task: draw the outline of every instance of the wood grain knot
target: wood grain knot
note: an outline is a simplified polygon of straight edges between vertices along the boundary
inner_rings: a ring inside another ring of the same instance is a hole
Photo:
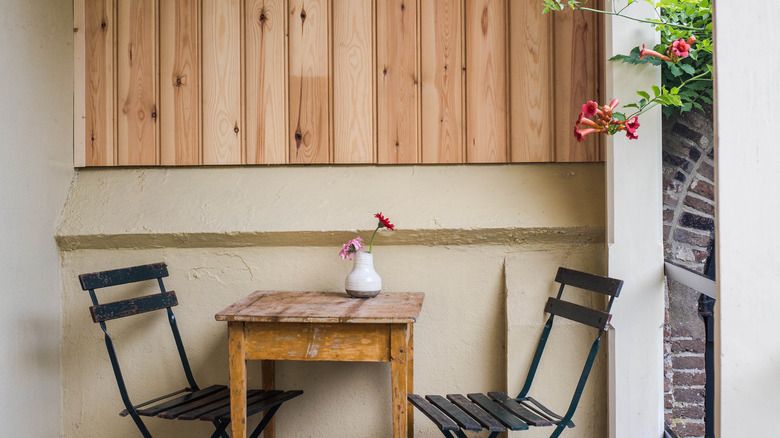
[[[487,35],[489,19],[489,14],[488,9],[489,8],[485,7],[482,14],[481,21],[481,27],[483,35]]]
[[[239,127],[237,123],[237,121],[234,127],[234,131],[237,135],[238,134],[240,130],[239,131]]]
[[[259,16],[259,20],[261,24],[263,24],[267,21],[267,17],[265,13],[266,12],[261,12]]]
[[[178,75],[176,77],[175,86],[178,87],[182,86],[182,76]]]
[[[401,5],[401,10],[404,11],[405,9],[405,5],[403,2]]]
[[[300,15],[301,20],[302,24],[304,23],[307,16],[305,11],[306,10],[302,9]]]
[[[107,27],[107,24],[105,21],[101,23],[101,27],[104,31]]]

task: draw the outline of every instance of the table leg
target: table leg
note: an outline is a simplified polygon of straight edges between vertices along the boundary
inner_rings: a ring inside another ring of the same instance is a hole
[[[262,376],[262,389],[268,391],[275,389],[275,361],[271,360],[261,360]],[[264,438],[275,438],[275,418],[272,418],[264,430],[263,435]]]
[[[240,322],[228,322],[229,348],[229,363],[230,393],[232,438],[246,438],[246,402],[247,390],[246,367],[246,357],[244,331],[244,323]]]
[[[414,346],[413,325],[408,323],[408,330],[409,334],[408,338],[407,359],[407,394],[414,394],[413,381]],[[407,438],[414,438],[414,410],[407,403]]]
[[[393,438],[407,438],[407,387],[408,383],[407,364],[409,333],[407,324],[393,324],[391,327],[391,369],[392,391],[393,431]]]

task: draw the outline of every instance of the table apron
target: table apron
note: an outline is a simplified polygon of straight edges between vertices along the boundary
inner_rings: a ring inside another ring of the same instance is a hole
[[[391,360],[391,328],[395,326],[407,326],[407,324],[367,323],[308,323],[246,322],[244,326],[246,360],[282,360],[387,362]]]

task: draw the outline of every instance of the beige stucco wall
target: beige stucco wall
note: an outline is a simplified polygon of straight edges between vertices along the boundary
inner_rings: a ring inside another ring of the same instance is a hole
[[[72,176],[72,15],[70,2],[59,0],[8,0],[2,2],[0,17],[0,189],[0,300],[0,418],[5,435],[25,437],[58,437],[61,429],[60,343],[61,327],[61,283],[59,274],[60,260],[53,234]]]
[[[398,232],[382,232],[375,249],[375,263],[386,291],[422,291],[427,294],[422,314],[415,328],[415,385],[418,393],[470,392],[505,388],[507,377],[505,260],[510,256],[558,251],[567,254],[588,245],[603,264],[604,169],[602,164],[542,164],[490,166],[317,167],[87,170],[78,173],[57,232],[62,251],[64,428],[66,437],[97,436],[109,428],[116,437],[135,436],[132,422],[115,414],[122,409],[98,327],[89,320],[87,294],[79,289],[76,274],[164,260],[172,273],[166,285],[178,293],[180,304],[176,312],[199,383],[227,383],[226,328],[212,316],[227,305],[257,289],[314,290],[340,291],[351,265],[337,257],[340,244],[358,233],[369,239],[375,212],[382,211],[398,226]],[[288,404],[278,413],[280,437],[387,437],[391,430],[388,364],[290,363],[277,365],[277,386],[304,389],[304,396]],[[145,314],[134,321],[141,327],[132,329],[121,320],[109,325],[120,341],[119,355],[138,400],[151,395],[180,375],[175,361],[169,367],[153,356],[166,350],[169,335],[163,318]],[[151,431],[173,437],[205,432],[209,425],[149,420]],[[541,266],[549,269],[558,259],[541,256],[539,263],[519,264],[511,271],[514,279],[535,278]],[[441,436],[426,420],[418,415],[417,437]],[[594,384],[603,387],[606,374],[603,366],[595,370]],[[250,384],[259,385],[259,369],[252,363]],[[570,436],[602,437],[590,428]],[[606,399],[598,411],[605,419]],[[153,342],[142,341],[141,335],[152,335]],[[118,298],[130,292],[121,290],[111,296]]]

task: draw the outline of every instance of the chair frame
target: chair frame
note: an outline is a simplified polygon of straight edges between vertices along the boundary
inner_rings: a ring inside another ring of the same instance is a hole
[[[574,427],[572,420],[597,354],[602,336],[609,327],[611,309],[623,286],[623,281],[560,267],[554,280],[560,284],[557,296],[548,298],[544,311],[550,314],[544,326],[522,389],[514,399],[501,392],[489,392],[487,396],[483,394],[468,394],[468,398],[453,393],[446,397],[409,395],[408,400],[436,424],[445,437],[452,438],[452,432],[459,438],[466,438],[464,430],[478,431],[484,428],[492,431],[489,438],[494,438],[506,430],[525,430],[532,426],[556,426],[549,438],[558,438],[566,428]],[[599,329],[590,349],[568,409],[563,416],[558,415],[528,395],[532,385],[554,322],[555,315]],[[609,296],[605,312],[561,300],[566,285]]]
[[[130,415],[138,429],[145,438],[152,438],[151,434],[138,413],[145,407],[180,394],[193,394],[199,391],[216,393],[218,389],[224,387],[216,385],[201,391],[194,378],[184,347],[172,307],[178,305],[175,292],[166,290],[162,278],[168,276],[167,264],[163,263],[152,264],[79,275],[82,290],[88,291],[93,305],[89,308],[94,323],[98,323],[104,334],[105,343],[121,397],[125,410],[120,413],[121,416]],[[134,406],[130,399],[120,366],[114,343],[107,329],[106,321],[164,309],[166,310],[167,318],[176,346],[188,387],[156,398]],[[156,279],[161,293],[101,304],[98,300],[95,291],[97,289]],[[264,416],[250,437],[257,438],[272,418],[283,402],[302,394],[302,391],[288,391],[269,398],[270,402],[253,411],[265,410]],[[211,437],[229,438],[226,430],[230,422],[229,418],[211,418],[215,430]],[[149,416],[154,414],[143,414]]]

